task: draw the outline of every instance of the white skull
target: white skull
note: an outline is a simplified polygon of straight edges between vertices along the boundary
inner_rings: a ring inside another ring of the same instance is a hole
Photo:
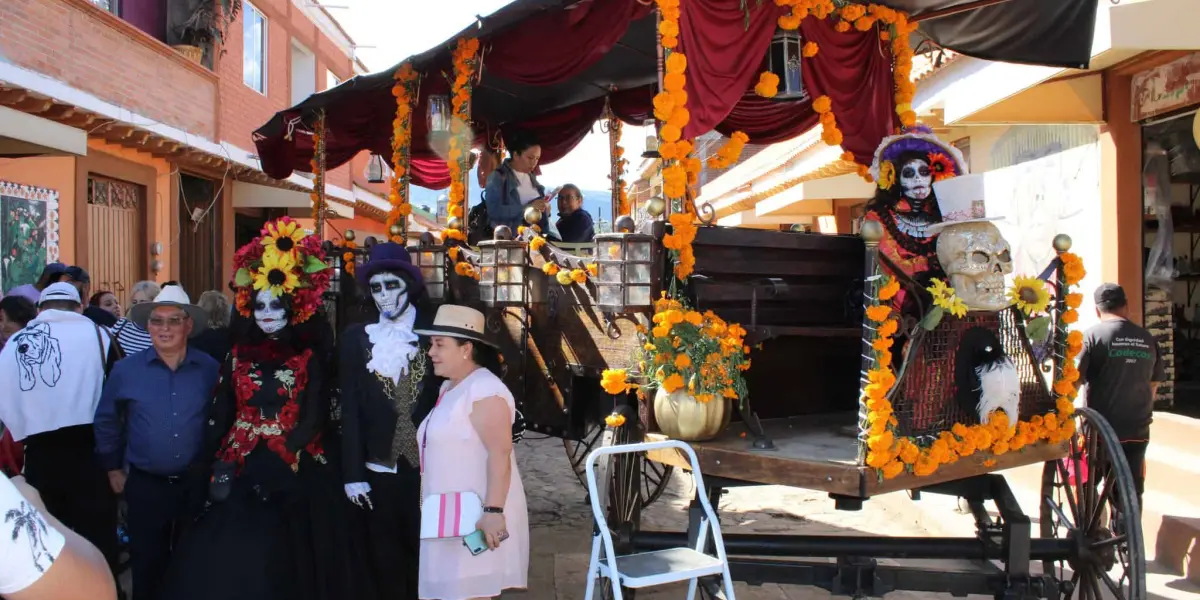
[[[920,159],[911,159],[901,167],[899,174],[899,180],[904,196],[910,199],[919,200],[925,200],[931,194],[932,173],[928,162]]]
[[[957,296],[972,310],[998,311],[1007,307],[1009,303],[1005,295],[1005,276],[1013,271],[1012,259],[1009,245],[995,225],[989,221],[949,225],[942,230],[937,241],[937,256]]]
[[[273,296],[270,290],[260,290],[255,297],[253,314],[257,324],[262,331],[268,335],[276,333],[287,325],[286,310],[280,297]]]
[[[397,318],[408,309],[407,292],[407,285],[403,279],[394,273],[382,272],[374,275],[369,279],[369,289],[382,319],[392,320]]]

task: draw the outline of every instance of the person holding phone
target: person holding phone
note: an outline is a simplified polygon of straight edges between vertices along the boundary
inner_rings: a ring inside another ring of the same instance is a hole
[[[517,412],[513,395],[497,374],[501,370],[496,345],[485,337],[484,315],[471,307],[444,304],[437,312],[433,325],[414,332],[430,338],[429,358],[436,375],[446,378],[433,406],[418,407],[423,417],[418,432],[422,494],[427,498],[437,494],[470,493],[482,501],[482,515],[475,525],[475,531],[461,538],[422,539],[420,555],[419,598],[428,599],[497,598],[504,589],[526,589],[529,559],[529,530],[526,497],[512,450],[512,426]]]
[[[539,225],[543,233],[549,232],[549,204],[544,186],[539,183],[535,174],[541,155],[541,146],[531,133],[519,130],[509,133],[506,143],[510,156],[489,175],[484,192],[484,199],[491,228],[503,225],[509,226],[515,235],[518,227],[524,224],[524,212],[528,206],[535,206],[543,213]]]

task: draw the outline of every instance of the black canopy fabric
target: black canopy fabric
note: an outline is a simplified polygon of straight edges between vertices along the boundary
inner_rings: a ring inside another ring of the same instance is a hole
[[[1089,62],[1098,0],[885,0],[879,3],[907,12],[921,27],[912,37],[914,44],[925,38],[942,47],[969,56],[990,60],[1085,69]],[[294,170],[308,170],[311,148],[299,148],[291,131],[300,123],[310,127],[319,112],[340,113],[341,132],[329,125],[329,143],[338,147],[337,154],[329,153],[327,168],[337,167],[364,149],[389,156],[388,136],[394,111],[390,90],[397,65],[385,71],[353,78],[332,89],[314,95],[295,106],[280,112],[254,133],[264,171],[276,178],[285,178]],[[485,68],[472,100],[473,118],[493,126],[520,121],[604,96],[612,89],[628,89],[657,82],[655,16],[651,14],[631,22],[625,35],[600,61],[565,82],[543,86],[523,85],[492,74]],[[437,47],[405,60],[422,73],[451,72],[451,50],[458,38],[475,37],[485,42],[548,11],[568,10],[588,0],[516,0],[470,26]],[[427,78],[422,86],[448,87],[443,77]],[[727,0],[751,5],[755,0]],[[966,10],[952,14],[944,12],[957,8]]]

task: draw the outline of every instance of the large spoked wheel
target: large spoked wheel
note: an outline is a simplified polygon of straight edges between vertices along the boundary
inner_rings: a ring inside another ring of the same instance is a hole
[[[590,423],[579,440],[564,439],[563,443],[570,464],[581,486],[586,490],[585,464],[587,455],[594,449],[602,445],[606,426],[602,423]],[[641,507],[645,508],[661,497],[672,478],[675,467],[654,462],[644,455],[641,458]]]
[[[1062,598],[1133,600],[1146,600],[1146,568],[1139,506],[1133,477],[1117,437],[1109,424],[1094,410],[1079,408],[1075,414],[1076,433],[1070,442],[1070,454],[1064,459],[1046,463],[1043,472],[1040,517],[1041,537],[1071,540],[1075,543],[1071,558],[1058,561],[1044,561],[1044,572],[1057,578],[1062,584]]]

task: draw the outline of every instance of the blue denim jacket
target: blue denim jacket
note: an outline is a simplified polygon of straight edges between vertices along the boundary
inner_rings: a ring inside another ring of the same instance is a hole
[[[507,159],[489,175],[484,192],[484,201],[487,207],[488,217],[492,228],[502,225],[510,226],[515,236],[517,227],[524,224],[523,214],[525,208],[520,199],[518,188],[519,183],[511,167],[511,159]],[[539,183],[534,175],[530,174],[532,184],[541,194],[545,195],[545,188]],[[548,216],[544,213],[540,225],[543,232],[549,232]]]

